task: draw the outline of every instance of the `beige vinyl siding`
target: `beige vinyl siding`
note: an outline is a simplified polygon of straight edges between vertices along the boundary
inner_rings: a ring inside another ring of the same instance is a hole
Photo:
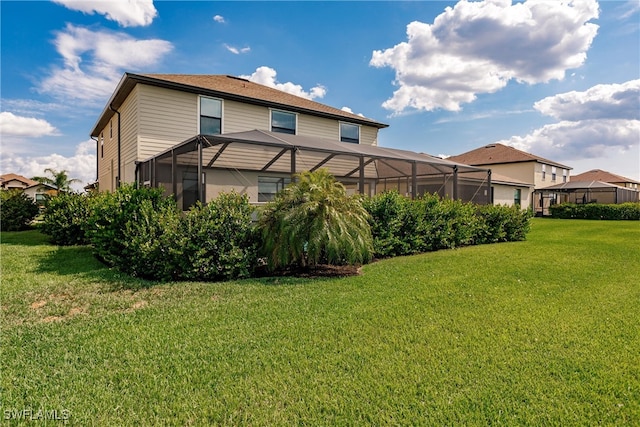
[[[190,138],[199,133],[198,124],[198,95],[145,85],[138,85],[139,91],[138,109],[139,113],[138,133],[138,159],[146,159]]]
[[[377,135],[378,137],[378,129],[374,127],[362,125],[360,129],[360,144],[364,144],[377,146],[378,144]]]
[[[100,191],[114,191],[116,187],[117,167],[117,114],[110,120],[114,122],[113,126],[116,126],[113,133],[113,137],[110,137],[109,129],[110,123],[107,123],[98,136],[98,146],[100,147],[101,136],[103,136],[104,145],[103,154],[101,157],[101,149],[98,150],[98,162],[99,174],[98,178]]]
[[[247,131],[258,129],[263,130],[270,130],[270,113],[268,108],[264,107],[247,104],[229,100],[223,100],[222,133],[231,133]]]
[[[121,161],[122,159],[121,172],[122,174],[121,183],[132,183],[135,179],[135,163],[137,158],[138,110],[138,87],[137,85],[119,109],[121,124]],[[114,123],[114,138],[117,147],[117,114],[111,119]]]
[[[297,135],[306,136],[317,137],[331,139],[335,141],[339,140],[340,136],[339,133],[339,121],[334,119],[329,119],[302,114],[298,114],[298,124]]]

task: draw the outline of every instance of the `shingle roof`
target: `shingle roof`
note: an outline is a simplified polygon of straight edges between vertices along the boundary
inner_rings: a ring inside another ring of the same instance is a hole
[[[7,173],[9,174],[4,174],[0,176],[0,183],[3,183],[15,180],[25,183],[27,186],[31,186],[38,183],[38,182],[25,177],[24,176],[13,173]]]
[[[459,155],[449,157],[450,160],[471,165],[485,165],[510,163],[529,162],[533,161],[551,165],[567,169],[573,169],[567,166],[502,144],[497,143],[484,146]]]
[[[110,109],[111,104],[116,110],[122,104],[135,85],[139,83],[189,92],[197,93],[261,105],[285,109],[319,116],[345,120],[350,122],[382,128],[388,127],[388,125],[374,120],[276,89],[241,78],[227,75],[162,74],[139,74],[125,73],[119,84],[97,122],[91,134],[93,137],[97,135],[114,113]]]
[[[627,183],[640,184],[640,182],[605,171],[598,169],[594,169],[571,177],[571,181],[597,181],[611,183]]]

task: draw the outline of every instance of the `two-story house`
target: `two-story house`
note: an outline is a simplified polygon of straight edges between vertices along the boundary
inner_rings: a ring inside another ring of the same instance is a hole
[[[511,179],[529,184],[529,190],[524,194],[522,189],[513,189],[514,204],[519,204],[523,207],[532,207],[536,213],[548,209],[549,204],[562,202],[555,193],[537,193],[536,190],[562,183],[569,182],[571,167],[499,143],[491,144],[448,158],[450,160],[476,166],[490,168],[494,172]]]
[[[113,191],[122,183],[138,182],[154,186],[163,186],[168,194],[174,194],[184,209],[198,200],[208,201],[222,191],[234,190],[248,194],[252,203],[266,202],[289,182],[293,173],[325,167],[347,186],[348,191],[372,194],[392,188],[413,197],[427,191],[459,199],[488,203],[490,180],[487,170],[408,151],[377,147],[378,131],[389,125],[240,78],[221,75],[135,74],[125,73],[90,133],[97,145],[99,191]]]

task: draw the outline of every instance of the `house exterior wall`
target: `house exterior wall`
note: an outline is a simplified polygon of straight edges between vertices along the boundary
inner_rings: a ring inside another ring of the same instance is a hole
[[[142,84],[137,84],[118,110],[120,114],[121,146],[121,175],[120,179],[122,183],[133,182],[135,178],[136,161],[141,161],[164,151],[190,138],[199,133],[199,95],[165,88]],[[222,99],[222,133],[242,132],[256,129],[271,130],[271,108],[226,99]],[[98,149],[98,181],[100,191],[114,191],[117,185],[118,173],[118,117],[116,113],[101,131],[98,138],[103,147]],[[341,120],[319,117],[307,114],[297,113],[297,134],[339,140]],[[360,125],[360,143],[377,145],[377,127]]]
[[[493,205],[501,205],[514,206],[515,194],[516,189],[521,189],[521,200],[520,207],[525,210],[531,206],[531,201],[532,189],[528,187],[517,187],[509,185],[497,183],[492,183],[493,197]]]
[[[3,183],[2,188],[7,190],[18,189],[23,190],[29,186],[25,183],[19,180],[13,179]]]
[[[138,160],[142,160],[164,151],[198,134],[198,97],[194,94],[152,86],[139,84],[138,117],[139,121],[138,134],[138,148],[137,152]]]

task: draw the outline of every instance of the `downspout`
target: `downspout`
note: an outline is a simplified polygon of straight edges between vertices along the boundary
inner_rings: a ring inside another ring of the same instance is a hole
[[[111,103],[108,108],[117,114],[118,116],[117,133],[118,131],[117,154],[117,169],[116,188],[120,188],[121,176],[121,131],[120,133],[121,127],[121,117],[120,112],[113,108]]]
[[[99,163],[100,149],[99,140],[96,138],[92,136],[89,137],[96,142],[96,182],[100,181],[99,180]]]
[[[492,189],[492,170],[488,168],[487,175],[488,197],[487,205],[493,205],[494,201],[492,195],[493,194]]]

